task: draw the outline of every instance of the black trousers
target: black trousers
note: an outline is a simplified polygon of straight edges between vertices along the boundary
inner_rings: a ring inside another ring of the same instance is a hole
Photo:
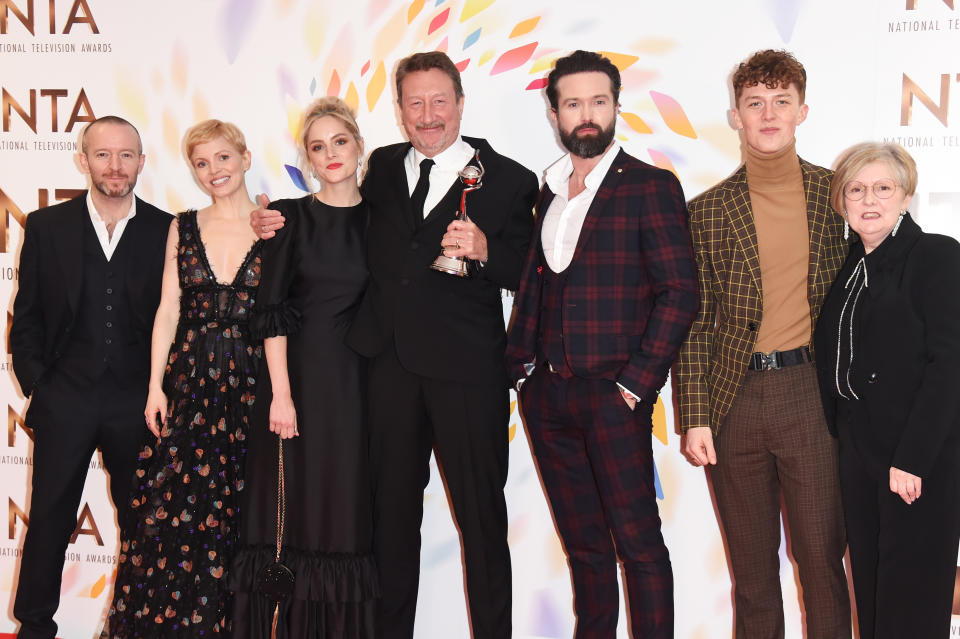
[[[110,491],[121,525],[129,511],[128,499],[138,462],[138,450],[147,434],[143,419],[147,385],[146,380],[120,380],[109,370],[92,386],[81,385],[55,372],[34,391],[30,412],[34,433],[32,487],[29,511],[29,522],[24,541],[13,615],[21,622],[19,639],[54,639],[58,627],[52,619],[59,606],[61,581],[67,546],[75,526],[87,472],[92,455],[99,448],[110,479]]]
[[[840,477],[860,633],[860,639],[936,638],[949,636],[960,538],[960,477],[953,452],[945,451],[928,476],[923,477],[921,497],[909,505],[889,489],[889,475],[883,478],[877,477],[877,470],[868,471],[847,430],[854,427],[841,421]]]
[[[374,495],[374,550],[380,575],[382,594],[378,609],[378,637],[410,639],[413,635],[419,580],[423,492],[429,480],[429,456],[434,449],[450,497],[462,541],[473,639],[503,639],[511,636],[512,579],[507,534],[507,514],[503,491],[507,475],[509,403],[506,383],[470,384],[430,379],[409,372],[401,364],[392,345],[372,361],[369,371],[369,409],[372,483]]]

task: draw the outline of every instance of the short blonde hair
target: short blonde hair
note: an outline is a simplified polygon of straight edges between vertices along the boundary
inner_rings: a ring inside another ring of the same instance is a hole
[[[185,155],[188,164],[192,164],[191,159],[194,150],[198,146],[222,137],[241,154],[247,151],[244,135],[236,125],[216,119],[208,119],[189,128],[185,133],[183,142]]]
[[[884,162],[890,166],[898,183],[908,198],[915,193],[918,181],[918,175],[915,161],[903,147],[895,143],[863,142],[848,148],[839,156],[831,185],[831,204],[836,211],[842,214],[845,209],[843,191],[845,186],[861,171],[868,165],[877,162]]]

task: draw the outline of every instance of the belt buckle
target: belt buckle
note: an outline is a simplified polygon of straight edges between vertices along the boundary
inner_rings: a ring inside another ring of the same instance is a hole
[[[757,354],[759,358],[760,362],[759,370],[763,371],[772,370],[777,370],[781,367],[779,357],[779,351],[774,351],[768,354],[761,352]]]

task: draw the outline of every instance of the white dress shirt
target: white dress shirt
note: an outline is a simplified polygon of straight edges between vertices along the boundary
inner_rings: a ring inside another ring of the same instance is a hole
[[[474,156],[475,150],[458,136],[457,140],[446,149],[432,157],[435,162],[429,176],[429,186],[424,206],[423,217],[425,218],[429,213],[440,201],[450,188],[458,179],[458,174],[470,161]],[[411,196],[419,179],[420,169],[420,162],[427,157],[411,146],[407,154],[404,163],[409,192]]]
[[[545,182],[555,195],[545,215],[541,233],[541,243],[548,266],[557,274],[567,268],[572,260],[577,244],[582,226],[590,206],[620,147],[615,141],[585,178],[585,189],[573,198],[568,200],[569,190],[569,179],[573,171],[573,165],[569,154],[565,155],[547,169],[545,173]]]
[[[114,228],[112,236],[109,232],[106,224],[95,207],[91,193],[88,191],[86,198],[86,202],[90,219],[100,244],[107,260],[110,261],[127,224],[136,214],[136,197],[131,197],[131,208],[126,216],[118,220]]]
[[[597,164],[584,179],[585,189],[569,201],[569,179],[573,171],[573,165],[569,154],[565,155],[547,169],[545,173],[545,182],[553,193],[554,197],[545,215],[540,238],[547,264],[553,272],[560,273],[570,265],[576,248],[583,223],[594,198],[621,147],[615,140]],[[622,384],[617,383],[618,387],[639,403],[640,399]],[[525,364],[526,375],[530,376],[535,364]],[[516,387],[518,391],[525,379],[518,380]]]

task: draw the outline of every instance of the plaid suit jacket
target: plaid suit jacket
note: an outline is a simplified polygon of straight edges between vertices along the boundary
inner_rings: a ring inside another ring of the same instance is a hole
[[[675,374],[682,429],[710,426],[715,434],[719,431],[737,393],[753,352],[762,316],[762,287],[755,228],[744,164],[730,177],[689,202],[691,232],[699,275],[700,309],[681,351]],[[842,218],[831,209],[829,198],[832,171],[801,160],[800,164],[806,196],[809,239],[808,298],[811,314],[811,326],[815,326],[821,305],[847,254],[847,245],[842,236]]]
[[[615,380],[643,400],[654,402],[697,310],[696,276],[682,188],[673,174],[635,159],[621,150],[603,180],[585,217],[563,291],[562,332],[567,363],[577,377]],[[536,230],[528,252],[515,304],[516,312],[508,338],[507,355],[508,370],[514,382],[527,376],[535,365],[543,268],[538,250],[543,221],[554,195],[545,184],[538,201]]]

